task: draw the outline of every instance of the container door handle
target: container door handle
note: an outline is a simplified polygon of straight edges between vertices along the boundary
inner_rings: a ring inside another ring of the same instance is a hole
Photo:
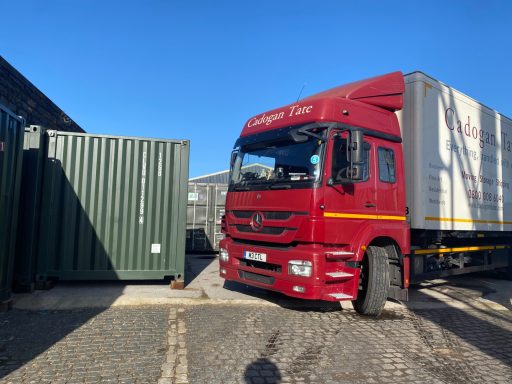
[[[370,202],[367,202],[363,205],[367,208],[372,208],[377,206],[375,204]]]

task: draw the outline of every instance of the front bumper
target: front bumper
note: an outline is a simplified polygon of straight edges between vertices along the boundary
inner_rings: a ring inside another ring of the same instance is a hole
[[[312,300],[324,300],[329,301],[352,300],[356,298],[359,275],[359,268],[349,268],[354,275],[350,278],[346,278],[336,281],[330,281],[326,276],[326,272],[333,271],[347,270],[345,263],[340,261],[336,262],[327,262],[325,258],[325,248],[319,245],[311,244],[305,244],[287,248],[279,248],[249,245],[235,242],[229,237],[221,241],[220,247],[228,250],[230,258],[227,262],[219,260],[220,266],[220,276],[224,279],[283,293],[288,296]],[[311,261],[313,265],[312,276],[308,277],[297,276],[288,274],[288,264],[289,260],[302,260]],[[256,263],[243,259],[244,251],[251,251],[266,254],[266,263]],[[297,292],[294,288],[302,288],[304,292]]]

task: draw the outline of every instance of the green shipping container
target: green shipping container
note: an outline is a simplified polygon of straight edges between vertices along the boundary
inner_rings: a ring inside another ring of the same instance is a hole
[[[20,189],[23,144],[24,126],[24,121],[15,115],[7,109],[0,105],[0,304],[9,300],[11,296],[11,287],[13,275],[13,268],[16,240],[16,235]]]
[[[25,128],[25,132],[23,150],[23,159],[21,189],[16,252],[14,267],[13,291],[17,292],[30,292],[34,289],[37,255],[39,243],[39,227],[42,197],[43,177],[45,153],[45,129],[39,126],[32,125]]]
[[[36,280],[43,281],[54,278],[66,280],[162,279],[171,275],[177,282],[184,279],[185,235],[189,147],[189,141],[163,140],[47,131],[45,135],[46,145],[44,165],[39,242]]]

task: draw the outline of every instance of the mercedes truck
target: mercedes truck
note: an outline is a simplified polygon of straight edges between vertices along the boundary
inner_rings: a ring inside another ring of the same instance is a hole
[[[351,300],[358,313],[376,316],[380,314],[388,298],[407,300],[409,284],[430,279],[471,272],[511,267],[510,246],[512,242],[512,120],[454,89],[420,72],[403,75],[400,71],[340,86],[250,118],[244,126],[231,154],[231,169],[223,228],[225,239],[220,243],[219,270],[222,278],[279,292],[297,298],[334,301]]]

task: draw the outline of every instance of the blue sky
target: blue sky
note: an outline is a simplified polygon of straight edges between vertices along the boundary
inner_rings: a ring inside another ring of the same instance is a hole
[[[512,1],[321,1],[180,1],[19,0],[2,2],[2,33],[0,37],[0,54],[28,78],[88,132],[191,140],[190,177],[226,169],[232,145],[248,117],[295,101],[303,85],[305,96],[348,82],[396,70],[407,72],[421,70],[510,117],[512,113],[512,48]]]

